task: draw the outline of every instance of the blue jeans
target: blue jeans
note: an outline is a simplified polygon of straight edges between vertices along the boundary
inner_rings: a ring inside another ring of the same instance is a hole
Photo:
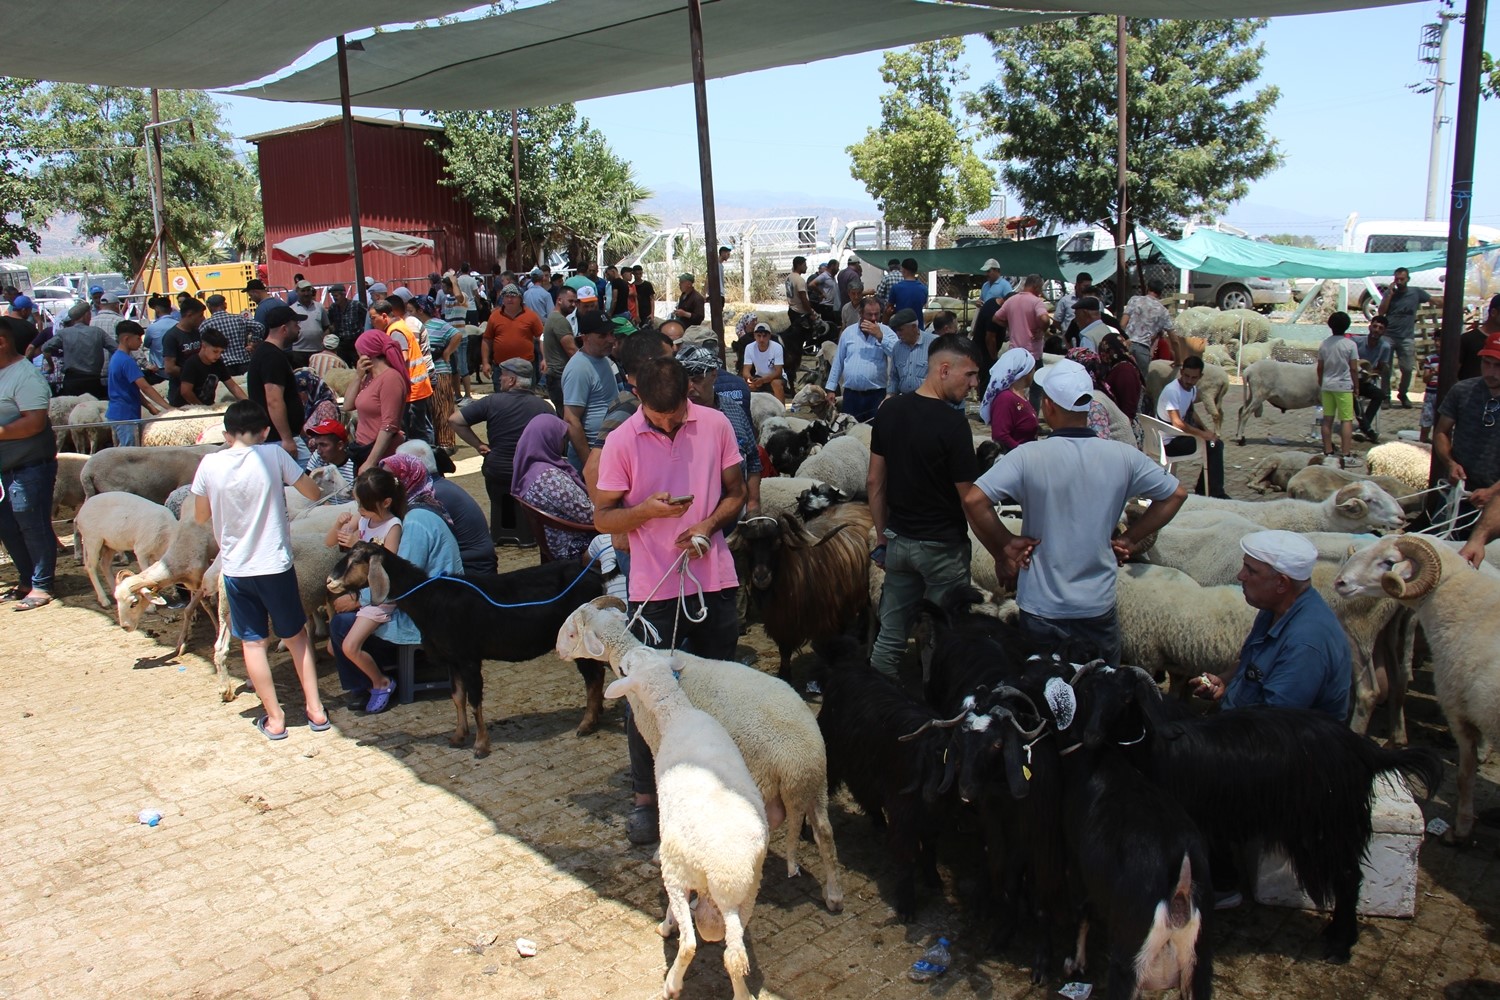
[[[1019,625],[1022,636],[1031,643],[1052,648],[1071,647],[1072,651],[1066,654],[1076,663],[1085,662],[1084,657],[1099,657],[1112,666],[1119,666],[1121,657],[1121,640],[1117,612],[1112,609],[1105,614],[1089,618],[1046,618],[1021,610],[1019,616]]]
[[[896,535],[887,531],[885,577],[879,612],[880,621],[879,632],[871,656],[871,665],[888,676],[895,677],[906,649],[911,616],[918,602],[924,598],[941,606],[955,589],[970,584],[971,542],[966,538],[961,542],[920,540]]]
[[[343,653],[342,645],[352,628],[357,616],[357,612],[342,612],[333,615],[329,623],[329,631],[333,649],[333,654],[342,689],[346,691],[369,693],[371,680]],[[381,667],[396,665],[399,651],[395,645],[372,634],[365,641],[363,648]]]
[[[868,423],[873,419],[879,407],[886,397],[886,389],[854,390],[846,389],[842,392],[841,411],[862,423]]]
[[[18,578],[17,589],[23,593],[36,590],[51,594],[58,541],[52,529],[51,517],[58,464],[55,458],[0,473],[5,495],[0,502],[0,539],[17,568]]]

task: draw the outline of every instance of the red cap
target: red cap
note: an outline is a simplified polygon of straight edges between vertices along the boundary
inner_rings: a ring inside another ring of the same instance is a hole
[[[1478,356],[1483,357],[1500,360],[1500,332],[1489,336],[1482,347],[1478,352]]]
[[[317,436],[327,435],[336,437],[347,442],[347,431],[345,427],[340,421],[333,419],[327,419],[306,430],[306,434]]]

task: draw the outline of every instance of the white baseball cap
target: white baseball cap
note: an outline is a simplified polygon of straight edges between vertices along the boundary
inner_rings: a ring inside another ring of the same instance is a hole
[[[1063,409],[1074,412],[1087,412],[1093,398],[1094,386],[1092,378],[1082,365],[1072,360],[1063,359],[1051,365],[1039,368],[1036,377],[1047,397]]]

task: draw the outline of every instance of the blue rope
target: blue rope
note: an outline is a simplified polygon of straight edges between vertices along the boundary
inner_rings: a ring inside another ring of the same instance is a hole
[[[599,558],[596,553],[573,581],[556,596],[545,600],[511,604],[504,604],[495,601],[479,587],[465,578],[445,575],[441,575],[427,579],[400,595],[387,599],[387,603],[395,603],[408,597],[426,585],[442,580],[459,583],[470,587],[494,607],[502,609],[513,609],[548,605],[561,599],[583,579]]]

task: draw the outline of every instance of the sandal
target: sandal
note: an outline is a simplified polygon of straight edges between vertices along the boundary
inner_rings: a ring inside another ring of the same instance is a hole
[[[269,740],[274,741],[285,740],[288,736],[288,732],[284,729],[278,733],[271,732],[267,727],[268,716],[261,716],[254,721],[255,727]]]
[[[53,599],[49,596],[38,596],[28,595],[18,601],[12,609],[17,612],[33,610],[50,604]]]
[[[5,603],[23,598],[29,591],[21,591],[19,587],[11,587],[0,593],[0,603]]]
[[[332,726],[331,719],[325,710],[325,717],[322,723],[314,722],[309,716],[308,721],[308,728],[314,732],[323,732],[329,730]]]

